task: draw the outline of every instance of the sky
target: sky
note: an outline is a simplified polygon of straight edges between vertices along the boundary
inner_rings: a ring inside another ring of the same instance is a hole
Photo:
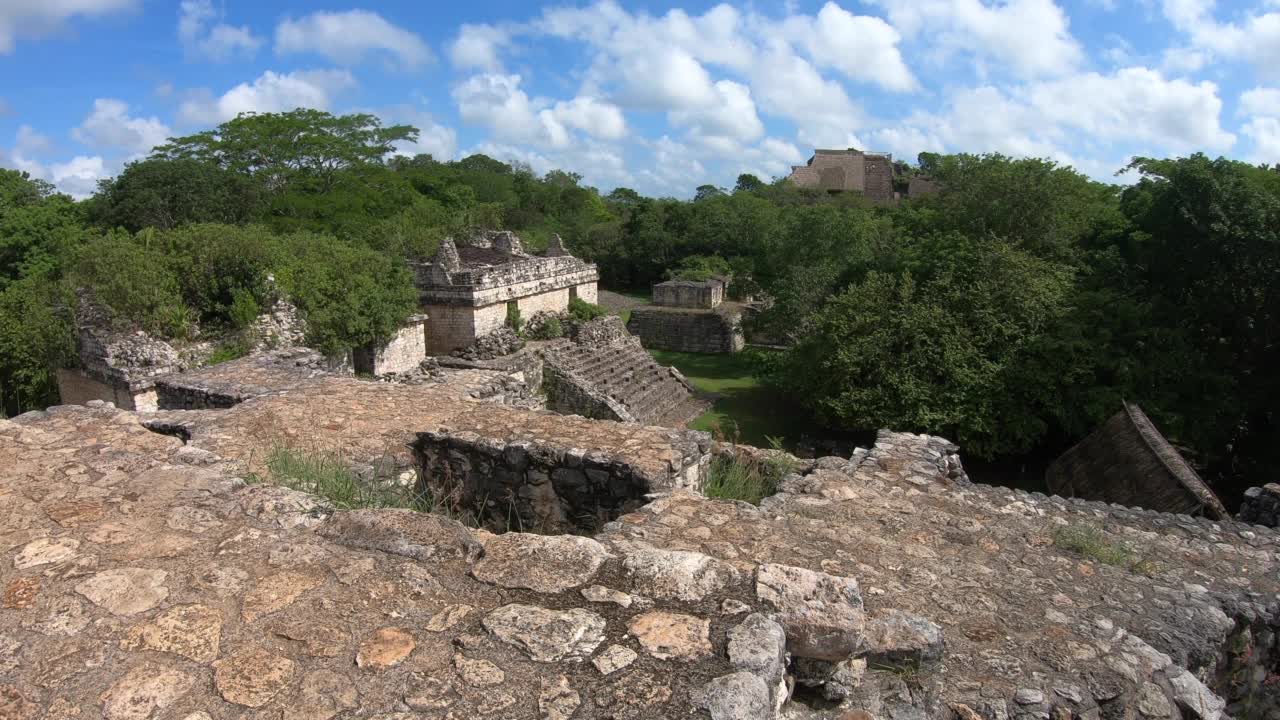
[[[1049,158],[1111,183],[1132,156],[1177,156],[1200,152],[1262,163],[1280,163],[1280,0],[842,0],[838,2],[547,2],[526,1],[278,2],[271,0],[0,0],[0,166],[27,171],[80,198],[167,138],[214,127],[242,112],[278,112],[305,105],[338,113],[364,112],[421,129],[418,140],[396,150],[448,160],[476,153],[529,164],[536,172],[565,169],[604,191],[623,185],[651,195],[687,197],[702,183],[731,188],[739,172],[781,178],[816,148],[856,147],[913,161],[920,151],[992,153]]]

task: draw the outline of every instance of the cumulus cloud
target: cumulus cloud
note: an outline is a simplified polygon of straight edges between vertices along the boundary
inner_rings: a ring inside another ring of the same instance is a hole
[[[216,98],[206,91],[200,91],[180,104],[178,115],[183,122],[191,124],[214,125],[231,119],[244,112],[282,112],[302,107],[328,110],[334,96],[357,85],[350,72],[343,70],[315,70],[286,73],[267,71],[250,83],[241,83]]]
[[[115,149],[132,155],[145,154],[154,147],[163,143],[172,135],[170,128],[156,117],[134,117],[129,114],[129,106],[119,99],[100,98],[94,101],[93,109],[80,125],[72,130],[73,139],[91,147]]]
[[[1186,35],[1193,48],[1224,58],[1242,60],[1253,64],[1261,75],[1270,78],[1280,78],[1280,4],[1271,1],[1268,6],[1278,8],[1273,11],[1258,10],[1242,14],[1237,22],[1221,22],[1215,17],[1216,3],[1212,0],[1164,0],[1162,7],[1164,15],[1173,26]]]
[[[548,101],[531,99],[521,88],[521,76],[492,73],[482,73],[471,77],[453,89],[453,96],[463,121],[488,127],[501,141],[524,142],[555,148],[566,148],[571,142],[570,129],[576,129],[596,138],[619,139],[626,133],[626,124],[620,108],[597,98],[583,96],[552,104]]]
[[[16,154],[27,156],[36,156],[46,153],[53,147],[49,137],[38,132],[29,125],[24,124],[19,126],[17,131],[14,150]]]
[[[980,71],[988,73],[994,68],[1016,76],[1037,77],[1067,74],[1077,67],[1084,56],[1081,46],[1071,34],[1067,14],[1051,0],[1008,0],[990,5],[983,0],[915,0],[908,2],[893,0],[871,0],[885,10],[893,26],[907,38],[925,37],[937,61],[942,62],[961,52],[979,61]]]
[[[449,61],[456,67],[462,69],[476,68],[489,71],[499,71],[502,67],[500,56],[501,51],[511,40],[510,34],[507,30],[486,24],[463,24],[456,38],[449,46]]]
[[[699,137],[721,138],[735,142],[751,141],[763,135],[764,127],[758,116],[748,87],[739,83],[722,79],[714,84],[714,98],[699,107],[671,112],[669,118],[673,124],[690,127],[692,133]]]
[[[863,122],[863,113],[848,96],[843,86],[837,82],[822,77],[812,64],[783,47],[776,47],[765,55],[751,77],[751,85],[766,112],[789,118],[797,126],[799,139],[808,144],[820,147],[839,147],[860,146],[860,142],[854,133]]]
[[[622,112],[618,107],[596,98],[579,96],[569,101],[557,102],[552,109],[553,116],[566,126],[581,130],[594,137],[612,140],[622,139],[626,132],[626,123]]]
[[[1252,160],[1259,163],[1280,164],[1280,88],[1260,88],[1247,91],[1241,95],[1238,112],[1248,118],[1241,128],[1241,132],[1253,142]]]
[[[277,26],[275,34],[275,52],[281,55],[299,53],[316,53],[338,64],[352,65],[360,62],[369,54],[383,53],[394,58],[402,69],[415,69],[432,61],[434,57],[429,47],[417,34],[390,23],[377,13],[364,10],[352,10],[343,12],[316,12],[296,20],[287,18]]]
[[[138,0],[68,0],[24,2],[20,0],[0,2],[0,54],[8,54],[14,51],[18,37],[39,38],[59,31],[66,22],[75,17],[95,17],[132,9],[138,6]]]
[[[247,26],[238,27],[215,21],[220,19],[210,0],[182,0],[179,10],[178,35],[188,56],[202,58],[220,62],[241,58],[251,59],[263,43],[263,39],[253,34]]]
[[[880,86],[892,91],[908,91],[918,88],[918,82],[907,66],[898,48],[901,36],[890,24],[878,17],[854,15],[832,2],[827,2],[814,17],[800,15],[787,18],[780,26],[793,43],[804,50],[814,62],[821,66],[834,68],[850,79]]]

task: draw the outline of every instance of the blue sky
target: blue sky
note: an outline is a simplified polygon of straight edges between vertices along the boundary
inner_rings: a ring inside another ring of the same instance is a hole
[[[688,197],[699,184],[731,185],[739,172],[779,177],[818,147],[856,146],[912,160],[919,151],[997,152],[1051,158],[1107,180],[1134,155],[1179,155],[1200,151],[1258,162],[1280,163],[1280,0],[855,0],[781,3],[501,2],[294,3],[230,0],[0,0],[0,166],[22,168],[80,197],[167,137],[210,128],[242,111],[280,111],[303,105],[341,112],[364,111],[421,128],[419,143],[400,149],[452,159],[476,152],[528,163],[535,171],[566,168],[606,191],[622,184],[649,194]]]

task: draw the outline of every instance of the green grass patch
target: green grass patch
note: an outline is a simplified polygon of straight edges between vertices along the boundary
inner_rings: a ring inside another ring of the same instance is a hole
[[[1054,545],[1100,563],[1124,568],[1139,573],[1150,574],[1153,568],[1150,562],[1142,558],[1126,545],[1108,539],[1100,528],[1091,525],[1075,524],[1057,528],[1053,533]]]
[[[763,460],[752,459],[741,456],[734,457],[718,456],[713,459],[703,491],[707,497],[740,500],[759,506],[762,499],[776,493],[781,479],[796,469],[792,461],[782,457],[774,457]]]
[[[773,437],[797,439],[811,422],[786,396],[763,384],[754,374],[753,353],[768,352],[753,349],[735,354],[703,354],[656,350],[648,350],[660,364],[676,366],[697,389],[712,398],[712,408],[688,424],[690,428],[709,432],[722,439],[768,448]]]
[[[206,361],[206,365],[213,365],[241,358],[249,354],[250,349],[247,341],[243,338],[238,338],[227,342],[217,347],[211,354]]]
[[[265,462],[267,477],[253,479],[268,482],[323,497],[338,509],[381,508],[405,508],[431,513],[437,509],[429,494],[417,492],[414,487],[360,480],[340,457],[331,454],[308,452],[283,446],[276,446],[269,453]]]

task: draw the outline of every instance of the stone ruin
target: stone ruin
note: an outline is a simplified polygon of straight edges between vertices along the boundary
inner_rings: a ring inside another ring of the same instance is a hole
[[[428,319],[426,315],[418,314],[410,317],[386,343],[370,344],[357,348],[353,352],[352,363],[355,373],[375,377],[408,372],[416,368],[427,358],[426,345],[426,326]]]
[[[805,166],[793,166],[788,180],[800,187],[831,191],[850,191],[859,192],[874,202],[892,202],[897,198],[893,188],[894,174],[892,156],[887,153],[870,153],[851,148],[846,150],[826,149],[817,149]]]
[[[639,338],[645,348],[701,353],[731,353],[741,351],[745,346],[743,323],[743,307],[740,303],[724,302],[725,282],[719,278],[700,282],[681,280],[667,281],[653,285],[653,304],[633,308],[627,323],[628,331]]]
[[[449,237],[442,241],[433,261],[413,266],[423,310],[430,318],[427,328],[427,351],[432,354],[445,354],[471,345],[479,338],[505,326],[510,308],[517,309],[525,317],[541,312],[565,312],[572,297],[596,303],[598,271],[595,266],[572,256],[564,248],[558,235],[554,235],[545,256],[528,255],[517,235],[508,231],[483,231],[460,243]]]
[[[799,462],[761,506],[701,496],[711,453],[763,452],[721,446],[700,433],[558,415],[479,401],[470,393],[488,371],[459,369],[450,382],[406,386],[323,374],[218,410],[124,411],[103,403],[56,407],[0,422],[0,707],[0,718],[208,719],[219,718],[535,719],[703,718],[864,720],[868,718],[1269,718],[1279,712],[1280,534],[1268,528],[1040,495],[967,483],[954,445],[933,437],[887,432],[851,457]],[[460,481],[488,513],[485,531],[442,515],[395,509],[337,509],[320,497],[270,484],[263,458],[279,445],[337,453],[353,466],[385,468],[384,477],[438,487]],[[531,534],[541,516],[578,535]],[[511,488],[513,498],[475,496],[482,486]],[[1094,545],[1067,542],[1083,529]]]
[[[693,387],[675,368],[661,365],[644,349],[639,338],[631,335],[618,316],[606,316],[575,327],[572,338],[553,343],[540,350],[545,362],[542,387],[547,399],[547,407],[560,413],[581,415],[585,417],[671,426],[680,426],[706,409],[706,403],[693,396]]]

